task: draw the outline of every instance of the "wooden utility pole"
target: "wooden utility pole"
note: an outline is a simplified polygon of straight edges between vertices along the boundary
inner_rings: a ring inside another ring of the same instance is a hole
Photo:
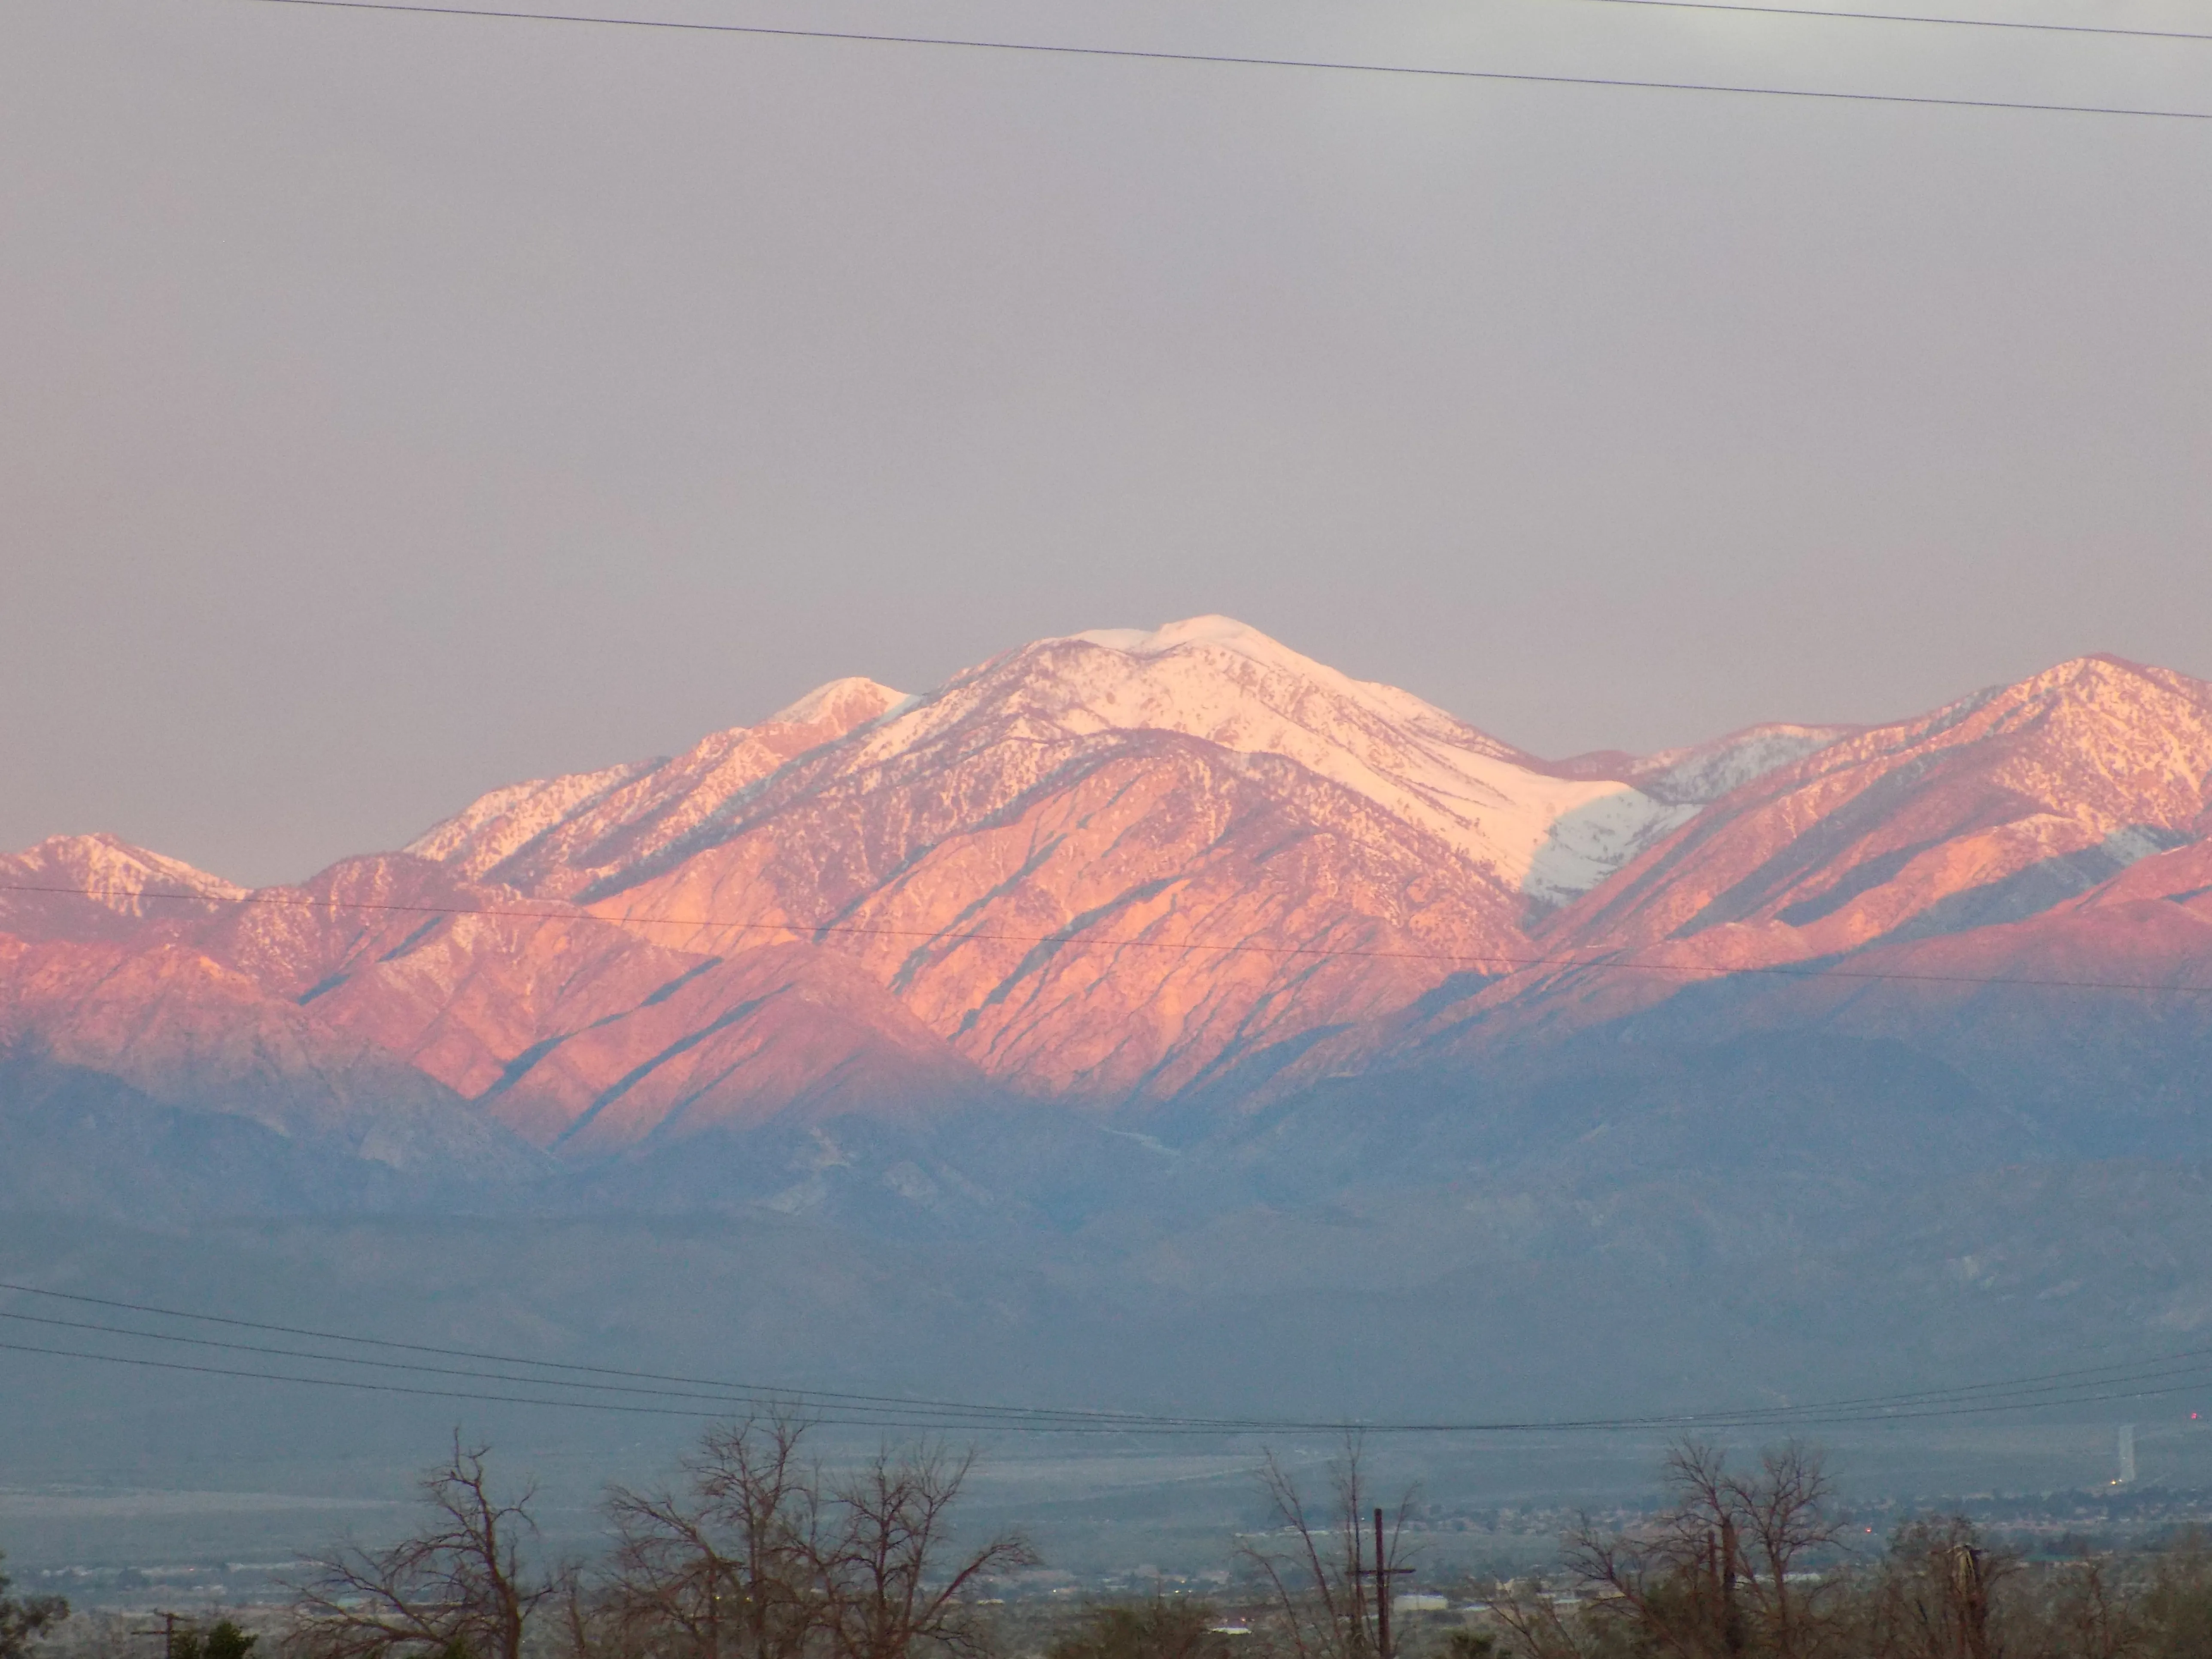
[[[1386,1563],[1382,1510],[1378,1506],[1373,1511],[1375,1541],[1375,1565],[1376,1583],[1378,1659],[1390,1659],[1391,1648],[1389,1626],[1390,1597],[1389,1573]]]
[[[1413,1568],[1389,1566],[1386,1553],[1383,1510],[1378,1506],[1373,1510],[1375,1564],[1370,1571],[1376,1581],[1376,1610],[1377,1659],[1392,1659],[1390,1632],[1390,1581],[1394,1577],[1412,1575]]]

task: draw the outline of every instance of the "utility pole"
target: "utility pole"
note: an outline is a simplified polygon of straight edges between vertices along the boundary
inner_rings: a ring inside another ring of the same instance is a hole
[[[1377,1659],[1392,1659],[1389,1619],[1391,1594],[1389,1580],[1397,1576],[1411,1576],[1414,1570],[1409,1567],[1393,1567],[1387,1565],[1383,1510],[1378,1506],[1373,1510],[1375,1564],[1370,1571],[1376,1581],[1377,1632]]]
[[[164,1622],[160,1630],[149,1629],[131,1632],[135,1635],[161,1635],[163,1638],[163,1659],[175,1659],[176,1632],[179,1616],[175,1612],[164,1611],[158,1613]]]

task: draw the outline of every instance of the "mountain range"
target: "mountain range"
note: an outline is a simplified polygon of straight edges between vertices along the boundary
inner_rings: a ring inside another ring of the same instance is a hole
[[[224,1226],[222,1259],[274,1248],[269,1226],[398,1229],[307,1255],[392,1263],[378,1297],[414,1308],[425,1214],[540,1231],[543,1283],[476,1283],[449,1326],[592,1356],[700,1217],[747,1240],[702,1294],[738,1329],[823,1375],[884,1375],[851,1333],[934,1329],[930,1386],[968,1388],[990,1353],[1039,1387],[1042,1343],[1080,1384],[1218,1403],[1341,1404],[1310,1331],[1315,1309],[1425,1356],[1399,1379],[1409,1410],[1484,1388],[1528,1402],[1700,1396],[1759,1353],[1764,1386],[2035,1360],[2053,1344],[2155,1345],[2212,1318],[2212,1265],[2193,1251],[2212,1140],[2212,683],[2096,655],[1881,726],[1772,723],[1661,754],[1538,758],[1400,690],[1346,678],[1234,621],[1204,618],[1032,642],[915,696],[848,678],[677,755],[496,787],[398,850],[343,860],[301,884],[252,890],[100,834],[58,836],[0,861],[0,1214],[185,1231],[191,1247],[11,1244],[11,1269],[106,1284],[94,1257],[185,1259]],[[793,1261],[792,1226],[823,1240],[804,1297],[733,1265],[754,1248]],[[707,1340],[674,1315],[651,1340],[673,1351]],[[1232,1361],[1207,1345],[1230,1326],[1249,1334]]]
[[[0,1033],[13,1052],[116,1078],[167,1106],[236,1113],[283,1133],[334,1138],[367,1158],[528,1169],[542,1154],[570,1166],[786,1120],[915,1119],[987,1101],[1043,1100],[1133,1121],[1195,1106],[1232,1117],[1346,1078],[1478,1071],[1498,1057],[1668,1022],[1880,1034],[1933,1047],[1970,1073],[2055,1064],[2184,1092],[2212,989],[2212,685],[2170,672],[2090,657],[1881,728],[1765,725],[1685,751],[1540,760],[1395,688],[1354,681],[1225,618],[1037,641],[912,696],[860,678],[831,683],[758,725],[714,733],[682,755],[495,788],[398,852],[345,860],[298,886],[252,891],[101,835],[57,837],[0,863]]]

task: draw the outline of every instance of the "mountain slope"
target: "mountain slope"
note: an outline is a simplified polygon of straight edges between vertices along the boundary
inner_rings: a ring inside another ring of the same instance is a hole
[[[2206,1077],[2212,1073],[2212,842],[2200,842],[2138,860],[2118,875],[2026,920],[1877,945],[1827,969],[1803,975],[1747,975],[1708,982],[1626,1024],[1643,1040],[1713,1036],[1722,1032],[1791,1031],[1896,1042],[1949,1066],[2041,1127],[2052,1152],[2065,1156],[2212,1156],[2212,1117],[2206,1115]]]
[[[914,698],[852,680],[676,757],[497,790],[414,844],[252,894],[99,837],[49,842],[12,864],[23,894],[0,933],[0,1196],[57,1285],[96,1287],[53,1212],[158,1224],[113,1272],[118,1297],[182,1273],[177,1304],[214,1308],[305,1261],[293,1323],[379,1309],[406,1340],[427,1316],[482,1346],[623,1365],[649,1348],[671,1369],[896,1391],[1323,1415],[1635,1413],[2048,1370],[2053,1352],[2160,1353],[2205,1323],[2212,1116],[2212,686],[2094,657],[1880,729],[1762,726],[1685,750],[1540,762],[1392,690],[1346,680],[1230,623],[1199,622],[1040,641]],[[237,1252],[195,1256],[186,1224],[244,1211]],[[213,1392],[191,1427],[263,1433]],[[113,1413],[70,1398],[87,1439],[112,1440]],[[1376,1379],[1358,1355],[1412,1355]]]
[[[538,1161],[518,1139],[474,1107],[380,1045],[325,1028],[312,1013],[184,943],[160,937],[118,943],[57,940],[33,944],[0,934],[0,1048],[33,1061],[96,1072],[120,1079],[158,1103],[231,1114],[382,1164],[477,1178],[507,1180],[536,1173]]]
[[[52,836],[21,854],[0,855],[0,932],[37,939],[120,939],[150,920],[212,914],[242,896],[246,890],[184,863],[102,835]]]
[[[675,758],[510,786],[488,794],[420,837],[404,850],[444,864],[471,878],[488,878],[538,895],[567,897],[660,854],[796,756],[844,735],[905,701],[901,693],[856,678],[828,684],[757,726],[716,732]]]
[[[1612,775],[1576,775],[1526,756],[1396,688],[1352,680],[1228,618],[1202,617],[1150,631],[1112,629],[1039,642],[981,665],[924,697],[909,699],[867,680],[835,681],[757,727],[720,732],[675,761],[623,767],[497,790],[410,844],[410,851],[538,893],[611,892],[754,817],[752,788],[798,754],[843,738],[831,769],[864,772],[908,754],[943,761],[948,746],[1059,744],[1109,734],[1179,733],[1241,755],[1280,755],[1436,836],[1507,888],[1553,899],[1584,890],[1681,814],[1686,794],[1660,801]],[[1000,763],[1012,781],[1021,760],[1006,756]]]
[[[729,769],[715,757],[754,748],[751,737],[728,732],[679,765],[538,786],[533,798],[578,805],[487,863],[478,826],[514,810],[504,791],[416,843],[418,849],[539,893],[568,895],[660,945],[726,957],[775,939],[800,939],[853,957],[928,1028],[997,1082],[1030,1093],[1161,1097],[1274,1060],[1304,1042],[1411,1001],[1449,973],[1520,953],[1528,904],[1578,891],[1688,812],[1615,779],[1567,777],[1395,689],[1352,681],[1225,618],[1200,618],[1153,631],[1115,630],[1042,641],[984,664],[924,697],[903,700],[867,682],[841,682],[810,700],[842,733],[764,773],[758,760]]]
[[[2212,942],[2200,910],[2212,777],[2212,685],[2168,672],[2093,656],[1961,701],[1929,715],[1850,736],[1740,787],[1540,930],[1534,965],[1418,1005],[1360,1048],[1362,1065],[1450,1072],[1482,1067],[1528,1046],[1725,1041],[1747,1031],[1832,1033],[1904,1042],[2032,1116],[2061,1148],[2142,1155],[2163,1144],[2212,1149],[2212,1133],[2200,1127],[2202,1065],[2212,1058]]]
[[[1559,919],[1550,933],[1564,944],[1632,947],[1732,927],[1765,933],[1780,955],[1823,956],[1904,933],[1923,935],[2031,915],[2143,857],[2203,835],[2212,772],[2212,684],[2106,657],[2086,657],[1949,706],[1928,716],[1850,736],[1747,784]]]
[[[925,1118],[1011,1095],[1088,1104],[1245,1112],[1332,1076],[1382,1066],[1479,1066],[1513,1042],[1665,1013],[1704,1042],[1731,1019],[1917,1040],[1910,1012],[1945,1006],[1931,989],[1859,998],[1858,957],[1904,963],[1955,936],[2002,963],[2016,922],[2111,972],[2194,950],[2194,915],[2075,903],[2086,889],[2204,835],[2212,754],[2212,686],[2166,672],[2093,657],[1881,729],[1766,725],[1686,750],[1540,762],[1396,689],[1349,679],[1224,617],[1040,641],[914,697],[863,679],[835,682],[757,726],[718,732],[682,756],[495,790],[398,854],[346,860],[301,886],[250,894],[113,842],[57,839],[14,861],[22,893],[0,984],[0,1029],[176,1102],[198,1098],[285,1127],[344,1134],[380,1111],[514,1133],[577,1161],[781,1121]],[[1930,1049],[1990,1077],[1956,1042]],[[1744,975],[1802,967],[1810,984]]]
[[[562,902],[527,899],[508,888],[458,880],[442,866],[404,854],[346,860],[299,889],[267,890],[217,919],[169,931],[264,990],[298,1005],[319,1032],[399,1060],[478,1104],[530,1141],[575,1157],[734,1124],[749,1127],[789,1111],[896,1113],[988,1093],[981,1079],[845,958],[805,946],[757,947],[736,960],[662,948]]]
[[[1770,723],[1748,727],[1704,744],[1638,756],[1614,750],[1573,757],[1553,769],[1563,775],[1615,780],[1631,784],[1653,799],[1670,805],[1705,805],[1765,775],[1864,729],[1857,726]]]

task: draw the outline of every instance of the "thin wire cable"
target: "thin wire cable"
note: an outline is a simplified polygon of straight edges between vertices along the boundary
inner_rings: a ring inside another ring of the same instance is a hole
[[[2212,1364],[2200,1359],[2190,1364],[2160,1367],[2152,1361],[2133,1367],[2111,1368],[2123,1373],[2098,1381],[2053,1381],[2002,1387],[1981,1384],[1979,1389],[1960,1389],[1953,1395],[1886,1406],[1869,1403],[1850,1408],[1851,1420],[1879,1420],[1901,1415],[1916,1415],[1921,1408],[1960,1408],[1999,1403],[2025,1407],[2113,1397],[2095,1391],[2116,1387],[2166,1383],[2172,1385],[2160,1392],[2186,1391],[2212,1378]],[[1841,1407],[1809,1407],[1794,1415],[1779,1407],[1775,1417],[1758,1420],[1784,1423],[1826,1415]]]
[[[2155,1376],[2179,1375],[2183,1370],[2212,1370],[2212,1348],[2200,1348],[2149,1357],[2136,1362],[2118,1362],[1942,1388],[1820,1402],[1802,1409],[1868,1408],[1917,1404],[1932,1401],[1980,1397],[1986,1395],[2015,1393],[2030,1388],[2097,1386],[2097,1378],[2106,1382],[2130,1380],[2129,1372]],[[2147,1367],[2177,1366],[2172,1370],[2147,1370]],[[1773,1407],[1777,1412],[1800,1408]]]
[[[718,1392],[658,1387],[644,1382],[613,1383],[506,1374],[431,1364],[424,1361],[384,1360],[357,1355],[337,1355],[10,1311],[0,1310],[0,1320],[273,1358],[533,1387],[546,1387],[611,1395],[632,1395],[716,1403],[725,1407],[758,1408],[772,1406],[781,1397],[775,1391],[735,1387]],[[1006,1417],[1044,1419],[1042,1426],[1094,1423],[1094,1415],[1082,1411],[979,1406],[901,1407],[866,1405],[848,1401],[838,1403],[836,1410],[864,1414],[864,1421],[888,1418],[975,1419],[994,1427]],[[1144,1419],[1147,1425],[1225,1426],[1225,1419]],[[519,1359],[507,1363],[524,1366],[533,1362]]]
[[[902,1427],[930,1431],[952,1427],[1039,1433],[1224,1437],[1256,1433],[1480,1434],[1779,1426],[1771,1418],[1753,1414],[1712,1413],[1607,1419],[1413,1424],[1314,1422],[1242,1423],[1225,1425],[948,1424],[918,1414],[913,1420],[814,1419],[821,1425],[872,1428]],[[563,1398],[549,1399],[247,1370],[0,1340],[0,1351],[73,1358],[138,1368],[412,1396],[710,1420],[727,1416],[726,1413]],[[2081,1393],[2068,1398],[1946,1406],[1887,1413],[1808,1412],[1785,1420],[1790,1425],[1816,1426],[1983,1415],[2050,1407],[2166,1397],[2191,1390],[2193,1383],[2174,1383]]]
[[[1763,85],[1546,74],[1321,59],[1026,42],[980,38],[904,34],[409,3],[407,0],[248,0],[253,3],[319,9],[610,27],[1128,60],[1278,68],[1480,82],[1709,94],[1865,104],[2211,122],[2212,111],[2185,110],[1790,88]]]
[[[62,1357],[165,1370],[422,1397],[578,1409],[710,1420],[726,1417],[728,1413],[571,1399],[543,1399],[459,1390],[428,1389],[354,1379],[314,1377],[112,1354],[0,1340],[0,1351]],[[923,1424],[904,1425],[872,1422],[851,1424],[823,1418],[818,1420],[830,1426],[930,1426]],[[1122,1432],[1072,1429],[1065,1432]]]
[[[1352,1427],[1378,1434],[1453,1434],[1785,1426],[1901,1420],[2159,1396],[2197,1389],[2212,1371],[2212,1348],[2185,1350],[2145,1358],[1954,1386],[1778,1407],[1746,1407],[1606,1419],[1358,1423],[1327,1419],[1120,1413],[1059,1408],[1011,1407],[807,1390],[769,1389],[658,1374],[481,1353],[241,1320],[0,1282],[1,1289],[184,1320],[305,1335],[316,1340],[659,1382],[687,1382],[730,1390],[738,1395],[673,1395],[752,1406],[778,1400],[804,1407],[810,1398],[837,1401],[835,1411],[869,1410],[847,1401],[884,1401],[899,1408],[861,1418],[833,1419],[843,1425],[987,1429],[1046,1433],[1067,1431],[1155,1434],[1334,1433]],[[592,1388],[559,1379],[495,1376],[424,1365],[397,1365],[341,1355],[321,1355],[20,1314],[0,1313],[0,1316],[137,1338],[339,1364],[357,1364],[467,1376],[525,1386]],[[124,1359],[129,1357],[32,1348],[82,1358]],[[514,1403],[592,1405],[593,1401],[532,1399]],[[271,1376],[270,1380],[302,1380],[335,1385],[338,1379]],[[665,1395],[666,1390],[636,1387],[627,1392]]]
[[[834,1401],[839,1410],[867,1404],[914,1409],[988,1411],[1008,1414],[1080,1418],[1087,1421],[1142,1423],[1157,1419],[1149,1414],[1113,1413],[1087,1409],[1000,1407],[926,1397],[878,1395],[743,1382],[577,1363],[532,1359],[518,1356],[383,1339],[200,1313],[0,1280],[0,1290],[88,1305],[277,1334],[430,1355],[640,1381],[719,1389],[764,1400],[817,1399]]]
[[[696,931],[775,932],[794,935],[908,938],[939,941],[951,947],[971,943],[1042,945],[1082,944],[1105,948],[1260,954],[1278,957],[1391,960],[1500,965],[1516,969],[1548,968],[1644,971],[1722,978],[1748,975],[1875,981],[1918,982],[1976,986],[2212,995],[2212,984],[1965,975],[1861,969],[1802,963],[1725,966],[1592,955],[1512,956],[1496,952],[1437,952],[1313,945],[1266,945],[1246,941],[1216,943],[1091,935],[1079,931],[1026,934],[884,927],[836,922],[750,921],[702,917],[607,916],[583,908],[534,909],[505,907],[433,905],[298,896],[263,890],[229,900],[197,893],[0,883],[0,892],[216,904],[258,904],[302,909],[595,922],[619,928],[665,926]]]
[[[2166,40],[2212,41],[2212,33],[2185,31],[2130,28],[2099,25],[2040,22],[2020,20],[1971,18],[1738,3],[1727,0],[1584,0],[1588,3],[1650,9],[1702,11],[1790,18],[1849,21]]]

